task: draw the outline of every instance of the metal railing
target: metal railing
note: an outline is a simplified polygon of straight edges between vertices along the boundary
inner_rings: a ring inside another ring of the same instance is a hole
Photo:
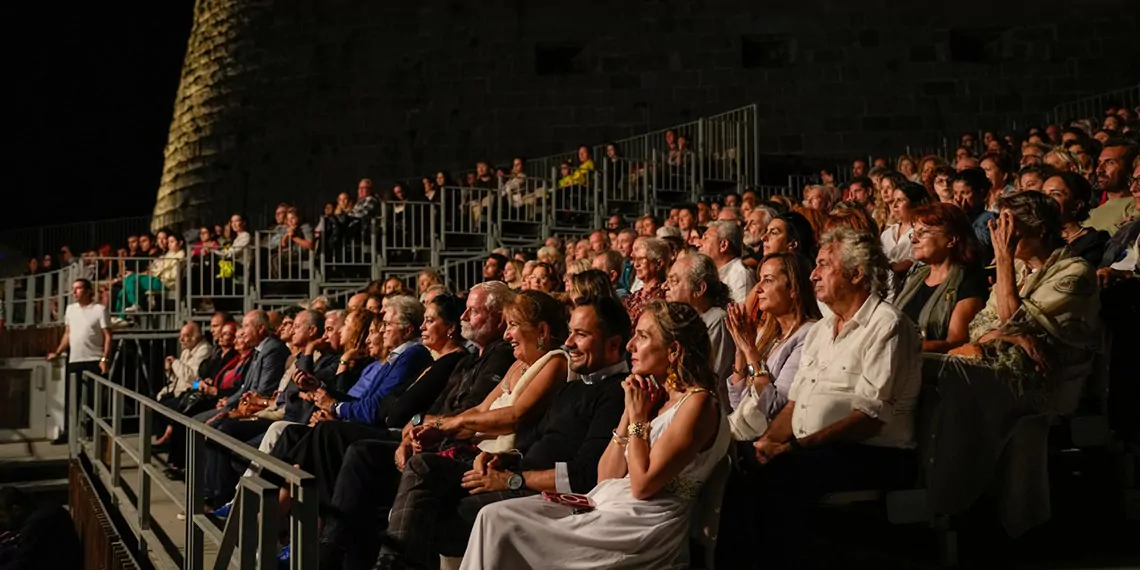
[[[293,570],[316,568],[318,563],[317,540],[318,495],[314,477],[225,434],[182,415],[152,399],[89,372],[68,379],[74,397],[69,400],[69,442],[71,457],[85,456],[136,536],[139,552],[148,553],[164,567],[200,570],[207,566],[207,538],[218,548],[212,567],[276,569],[280,518],[278,503],[279,488],[257,475],[241,477],[233,508],[221,529],[204,512],[206,442],[248,460],[286,482],[291,498],[288,526],[291,554],[288,567]],[[154,460],[151,441],[153,420],[158,415],[185,428],[188,440],[185,489],[167,480]],[[186,516],[182,527],[185,550],[168,548],[179,529],[156,512],[152,498],[156,490],[167,496]],[[124,480],[124,455],[137,465],[133,485]],[[129,401],[140,413],[132,418],[125,413]]]
[[[492,219],[498,193],[497,189],[461,187],[443,187],[441,191],[441,203],[442,229],[440,242],[441,252],[448,254],[466,254],[489,251],[492,246],[494,237]]]
[[[33,275],[3,279],[0,283],[0,307],[2,311],[0,318],[8,326],[14,328],[23,328],[43,326],[62,326],[66,307],[70,294],[71,282],[83,276],[81,269],[78,265],[69,265],[54,271]]]
[[[324,232],[318,236],[320,244],[319,263],[319,271],[324,283],[367,281],[378,278],[380,261],[378,253],[378,220],[373,218],[366,219],[343,216],[337,217],[331,216],[324,219]]]
[[[316,239],[310,228],[307,239],[301,227],[296,232],[301,232],[296,238],[309,241],[308,246],[291,239],[288,233],[283,234],[275,231],[260,231],[256,233],[255,243],[254,288],[262,299],[274,297],[279,298],[311,298],[316,296],[319,281],[316,269]]]
[[[125,244],[129,236],[150,231],[151,216],[138,216],[103,220],[12,229],[0,231],[0,242],[15,247],[27,255],[37,257],[50,254],[57,254],[63,246],[67,245],[76,256],[84,251],[93,250],[104,244]]]
[[[1096,119],[1096,128],[1099,128],[1105,116],[1106,109],[1110,106],[1122,106],[1134,109],[1140,106],[1140,83],[1131,86],[1056,105],[1046,115],[1046,119],[1049,123],[1064,126],[1075,120],[1088,119]]]
[[[405,201],[396,203],[392,202],[381,203],[380,215],[381,267],[437,266],[439,250],[436,245],[439,222],[439,204],[428,202]]]
[[[467,291],[476,284],[483,282],[483,269],[486,258],[485,254],[478,255],[460,259],[450,259],[445,261],[441,268],[441,277],[450,290],[456,293]]]

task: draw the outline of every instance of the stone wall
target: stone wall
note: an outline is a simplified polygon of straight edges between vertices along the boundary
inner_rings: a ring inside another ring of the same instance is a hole
[[[155,210],[156,222],[219,219],[232,211],[258,212],[283,198],[312,209],[367,175],[382,180],[471,165],[479,157],[502,161],[514,155],[539,156],[675,124],[742,105],[759,103],[761,152],[837,156],[902,150],[904,144],[934,145],[949,131],[1031,124],[1054,103],[1135,83],[1140,76],[1140,44],[1134,0],[961,1],[939,5],[902,0],[805,0],[786,2],[736,0],[526,1],[522,0],[382,2],[335,0],[198,0]]]

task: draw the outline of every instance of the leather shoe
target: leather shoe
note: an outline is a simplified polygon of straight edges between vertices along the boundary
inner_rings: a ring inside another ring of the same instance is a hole
[[[162,472],[169,480],[176,481],[185,481],[185,476],[183,470],[176,468],[172,467],[168,467]]]

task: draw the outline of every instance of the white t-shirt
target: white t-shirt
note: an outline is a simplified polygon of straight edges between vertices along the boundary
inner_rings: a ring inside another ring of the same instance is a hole
[[[756,282],[754,272],[744,265],[740,258],[735,258],[718,269],[719,278],[728,288],[732,301],[736,303],[744,303],[749,292]]]
[[[99,361],[103,355],[103,330],[110,327],[110,317],[106,307],[97,303],[91,303],[84,307],[75,302],[67,306],[65,317],[65,323],[69,328],[69,352],[68,363]]]

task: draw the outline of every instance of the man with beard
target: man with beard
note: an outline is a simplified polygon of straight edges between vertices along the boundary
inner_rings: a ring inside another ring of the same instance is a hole
[[[428,453],[412,456],[403,472],[376,568],[434,567],[440,556],[462,556],[477,513],[484,505],[547,491],[584,494],[596,486],[599,461],[624,410],[624,394],[620,384],[630,372],[623,358],[623,349],[630,336],[630,322],[621,304],[610,297],[579,298],[570,319],[570,335],[566,342],[572,374],[553,399],[547,413],[531,433],[519,433],[519,450],[495,454],[482,452],[471,465],[440,455]],[[375,517],[351,525],[359,540],[349,544],[368,544],[375,533]],[[321,557],[322,568],[341,568],[340,560],[323,550]],[[341,472],[368,473],[347,462]],[[360,493],[372,492],[373,486],[358,487]]]
[[[490,391],[498,385],[515,359],[510,345],[502,339],[507,324],[502,312],[514,295],[504,283],[496,281],[475,285],[468,294],[466,310],[461,317],[461,335],[475,346],[477,350],[457,364],[443,392],[425,413],[416,414],[404,429],[400,442],[372,440],[356,442],[348,448],[337,481],[322,536],[325,547],[321,556],[322,568],[341,568],[330,561],[344,559],[346,554],[356,560],[375,558],[376,549],[372,545],[380,508],[392,504],[401,476],[400,469],[418,453],[410,436],[413,427],[433,424],[439,417],[456,415],[481,403]]]
[[[1091,211],[1088,218],[1082,225],[1113,234],[1131,218],[1135,209],[1135,203],[1129,192],[1132,163],[1137,155],[1137,144],[1125,139],[1109,139],[1101,152],[1094,179],[1094,185],[1102,204]]]
[[[757,206],[748,214],[744,228],[744,241],[747,251],[743,258],[743,264],[754,271],[763,257],[763,238],[768,225],[775,216],[775,211],[766,206]]]

